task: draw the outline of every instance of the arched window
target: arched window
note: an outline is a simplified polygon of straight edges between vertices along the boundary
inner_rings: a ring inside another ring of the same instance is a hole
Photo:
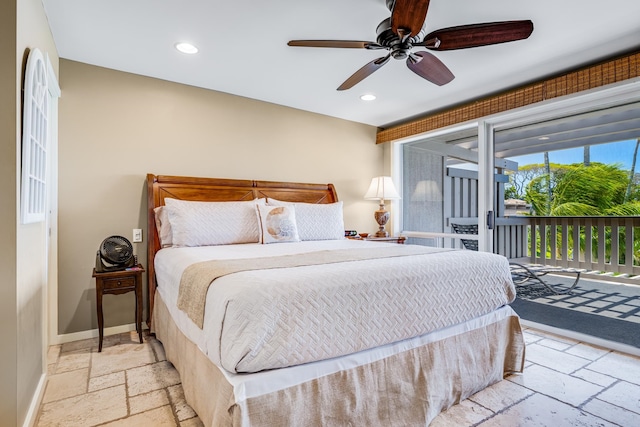
[[[47,204],[47,161],[48,139],[48,118],[49,110],[48,106],[47,75],[45,62],[42,53],[37,49],[33,49],[30,53],[27,61],[24,84],[23,130],[22,139],[22,160],[21,215],[23,224],[44,221]]]

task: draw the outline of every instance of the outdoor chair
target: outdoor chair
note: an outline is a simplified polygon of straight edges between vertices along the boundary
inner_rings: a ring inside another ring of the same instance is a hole
[[[516,285],[523,285],[531,280],[541,284],[552,292],[557,295],[566,294],[570,294],[580,280],[581,271],[574,269],[536,265],[526,265],[509,261],[512,277]],[[558,290],[555,286],[548,283],[541,278],[550,273],[570,273],[576,275],[575,279],[569,288]],[[478,228],[477,224],[468,225],[451,223],[451,226],[455,234],[478,234]],[[465,249],[478,251],[478,241],[469,239],[461,239],[461,242]]]

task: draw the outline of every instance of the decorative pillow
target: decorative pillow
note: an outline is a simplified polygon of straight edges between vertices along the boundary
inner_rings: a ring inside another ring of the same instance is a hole
[[[304,241],[311,240],[335,240],[344,239],[343,201],[329,204],[301,203],[295,203],[280,201],[275,199],[269,198],[267,202],[267,206],[295,206],[296,221],[300,240]]]
[[[295,203],[296,202],[291,202],[283,201],[271,198],[267,198],[266,204],[268,205],[266,206],[285,206],[294,205]]]
[[[286,242],[300,242],[296,223],[295,210],[294,205],[288,206],[263,206],[259,205],[257,206],[261,229],[261,239],[263,244]]]
[[[167,209],[163,206],[159,206],[154,209],[156,228],[157,229],[161,247],[164,248],[173,246],[171,225],[169,220],[168,215]]]
[[[259,225],[255,211],[256,204],[265,204],[264,200],[257,199],[250,201],[210,202],[186,201],[169,198],[165,198],[165,205],[171,226],[173,246],[199,246],[250,243],[259,243],[260,233]]]

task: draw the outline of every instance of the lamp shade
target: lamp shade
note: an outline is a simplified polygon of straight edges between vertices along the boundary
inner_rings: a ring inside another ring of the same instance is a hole
[[[364,197],[365,199],[370,200],[393,200],[401,198],[393,183],[391,177],[385,176],[380,176],[372,179],[370,186]]]

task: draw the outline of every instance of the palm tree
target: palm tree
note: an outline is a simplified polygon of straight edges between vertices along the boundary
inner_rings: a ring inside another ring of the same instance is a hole
[[[626,187],[627,173],[618,166],[599,163],[591,163],[590,167],[583,164],[568,165],[566,173],[558,179],[554,189],[552,204],[551,215],[570,215],[574,216],[603,215],[607,210],[624,203],[624,196]]]
[[[624,201],[629,203],[629,201],[634,180],[635,173],[636,159],[638,151],[640,144],[640,138],[637,138],[633,156],[632,159],[632,163],[629,175],[629,178]]]
[[[559,216],[632,216],[640,215],[640,201],[625,201],[625,191],[627,187],[627,172],[621,169],[619,165],[610,165],[599,163],[592,163],[589,167],[581,163],[559,167],[555,165],[553,177],[549,177],[542,175],[531,181],[527,189],[527,199],[537,211],[536,215]],[[553,199],[549,201],[543,183],[543,179],[553,180]],[[640,246],[640,235],[636,235],[634,242],[634,248]],[[621,257],[627,256],[624,252],[625,244],[620,244]],[[619,236],[613,236],[608,232],[605,237],[608,241]],[[584,250],[584,236],[581,232],[581,239],[580,248]],[[640,257],[640,253],[635,251],[629,256]],[[550,205],[550,209],[543,213],[544,205]],[[622,233],[619,238],[623,240],[627,237]],[[594,241],[592,247],[597,247],[597,242]],[[604,246],[610,248],[610,242]],[[611,256],[607,252],[606,257]]]
[[[590,146],[586,145],[584,146],[583,157],[583,163],[585,166],[589,166],[590,164]]]
[[[550,212],[551,208],[552,193],[551,188],[551,174],[549,158],[549,153],[545,150],[544,155],[545,172],[548,178],[547,179],[547,212]]]

